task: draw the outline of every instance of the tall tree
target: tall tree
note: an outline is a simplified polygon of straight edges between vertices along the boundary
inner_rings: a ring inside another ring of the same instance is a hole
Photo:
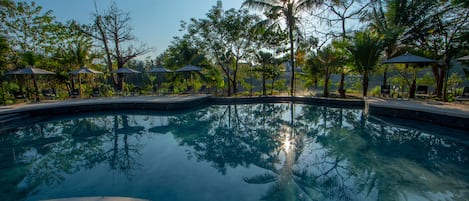
[[[451,60],[456,56],[460,56],[463,51],[469,47],[469,43],[468,39],[469,33],[469,9],[462,3],[455,3],[452,1],[437,1],[432,4],[416,25],[408,27],[407,32],[402,38],[403,42],[411,45],[415,48],[421,49],[433,56],[432,57],[443,61],[443,65],[433,65],[432,69],[436,82],[436,95],[446,101],[446,86],[444,82],[447,78]]]
[[[350,43],[346,48],[350,53],[353,59],[354,63],[354,67],[357,72],[361,73],[363,77],[362,83],[363,91],[362,93],[364,97],[366,97],[368,88],[369,79],[369,75],[374,69],[380,57],[380,55],[383,49],[382,39],[379,36],[369,32],[368,29],[360,32],[356,32],[353,38]]]
[[[16,57],[18,61],[19,55],[25,52],[31,51],[37,54],[45,54],[50,53],[50,48],[55,46],[53,38],[55,34],[53,29],[55,26],[54,20],[55,18],[52,14],[51,10],[44,12],[42,7],[37,5],[35,2],[27,3],[29,2],[21,2],[1,1],[0,11],[0,24],[1,26],[0,33],[6,36],[13,51],[17,53]]]
[[[240,63],[243,59],[246,59],[250,52],[254,51],[252,45],[257,33],[254,26],[259,19],[256,15],[249,14],[247,10],[243,9],[239,10],[231,9],[224,11],[220,0],[207,14],[207,19],[192,19],[191,22],[187,27],[188,31],[191,36],[192,40],[208,52],[209,57],[219,66],[225,75],[228,83],[228,97],[232,93],[236,94],[238,91],[238,74]]]
[[[348,38],[348,33],[351,30],[347,30],[347,21],[358,20],[360,16],[364,13],[366,8],[368,7],[369,3],[362,2],[361,0],[333,0],[324,2],[324,6],[328,8],[328,13],[327,17],[321,19],[326,21],[331,25],[339,23],[340,27],[338,34],[344,43]],[[341,76],[338,90],[342,98],[345,98],[345,92],[344,83],[345,79],[346,65],[342,66],[342,67],[340,72]],[[335,17],[331,17],[330,13],[331,14]],[[336,33],[332,34],[336,36]]]
[[[290,92],[291,96],[294,96],[295,80],[295,49],[294,44],[296,40],[294,33],[296,31],[300,16],[303,12],[321,4],[324,1],[320,0],[245,0],[242,5],[254,9],[264,11],[264,13],[268,18],[266,22],[269,24],[278,24],[280,21],[280,19],[284,19],[288,30],[289,41],[290,45],[290,53],[291,75]]]
[[[371,1],[371,9],[365,18],[371,22],[370,26],[372,30],[383,36],[384,53],[385,58],[388,59],[395,56],[400,53],[405,53],[409,48],[410,43],[403,42],[404,35],[415,34],[420,34],[419,31],[413,31],[412,27],[422,27],[426,20],[425,19],[431,7],[436,1],[414,0],[378,0],[376,1]],[[387,85],[387,79],[388,65],[384,65],[383,80],[383,85]]]
[[[1,95],[0,100],[0,104],[4,104],[5,102],[5,91],[3,85],[4,87],[4,78],[3,80],[4,73],[7,69],[7,58],[10,51],[10,47],[9,46],[8,41],[5,36],[1,35],[0,36],[0,91]]]
[[[318,51],[315,60],[312,64],[317,66],[316,68],[320,69],[321,73],[324,77],[324,81],[323,96],[328,98],[329,94],[329,83],[332,73],[339,72],[339,68],[341,68],[344,64],[345,66],[345,59],[342,52],[337,47],[336,42],[333,42],[333,43],[324,47],[319,50]]]
[[[266,79],[270,77],[272,77],[273,71],[274,66],[272,65],[276,64],[274,56],[270,53],[262,51],[261,51],[256,54],[257,60],[257,62],[261,65],[257,68],[255,68],[255,71],[257,71],[261,73],[262,81],[262,91],[264,96],[266,96],[267,95],[266,90]]]
[[[84,32],[91,36],[102,43],[104,47],[104,51],[106,55],[106,61],[109,72],[113,71],[114,69],[113,63],[116,63],[117,70],[122,67],[128,62],[138,56],[147,53],[150,49],[142,45],[135,47],[132,42],[135,42],[136,38],[132,34],[131,20],[130,13],[124,11],[118,8],[116,3],[113,3],[110,7],[104,14],[99,14],[97,10],[94,14],[94,21],[92,25],[85,28]],[[123,89],[122,74],[120,74],[116,77],[112,76],[113,85],[118,89]]]

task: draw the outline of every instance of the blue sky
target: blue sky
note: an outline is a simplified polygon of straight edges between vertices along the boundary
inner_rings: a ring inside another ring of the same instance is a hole
[[[204,18],[206,14],[212,6],[216,4],[217,0],[114,0],[117,4],[119,8],[126,12],[130,12],[133,26],[133,33],[139,41],[144,43],[153,48],[153,52],[147,56],[153,56],[158,55],[164,51],[173,39],[173,36],[179,36],[183,34],[179,30],[181,20],[187,21],[191,18]],[[64,22],[71,19],[74,19],[81,23],[92,23],[91,15],[95,10],[94,3],[96,3],[100,12],[106,10],[113,0],[34,0],[38,5],[42,6],[44,11],[48,10],[52,10],[58,21]],[[244,0],[222,0],[224,9],[235,8],[239,8]]]

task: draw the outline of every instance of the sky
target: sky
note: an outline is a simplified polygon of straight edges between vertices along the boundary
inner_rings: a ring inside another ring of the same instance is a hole
[[[98,7],[98,12],[102,12],[108,9],[112,2],[115,1],[118,7],[125,12],[130,12],[134,35],[138,40],[138,44],[145,43],[154,50],[143,57],[149,56],[153,57],[163,53],[175,36],[180,36],[185,33],[179,31],[181,21],[188,21],[192,18],[205,18],[205,14],[216,4],[217,0],[34,0],[38,5],[43,7],[43,11],[52,10],[57,21],[63,22],[73,19],[84,24],[90,24],[92,20],[91,14],[95,12],[95,1]],[[236,8],[240,8],[243,0],[222,0],[224,9]]]

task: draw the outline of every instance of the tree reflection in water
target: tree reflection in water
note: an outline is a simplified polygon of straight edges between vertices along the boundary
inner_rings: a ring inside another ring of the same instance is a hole
[[[0,158],[2,162],[0,183],[4,184],[0,189],[0,197],[4,200],[20,200],[38,187],[43,184],[49,185],[62,182],[65,174],[72,174],[83,169],[91,169],[102,163],[107,162],[112,170],[119,170],[131,179],[131,172],[140,166],[139,153],[142,144],[137,139],[130,142],[128,136],[134,135],[138,136],[142,134],[143,126],[130,126],[128,115],[117,115],[113,117],[109,116],[89,117],[40,123],[0,135]]]
[[[258,105],[239,105],[213,106],[207,113],[197,112],[170,119],[171,132],[180,140],[181,145],[193,147],[193,155],[199,160],[208,161],[224,175],[227,167],[231,167],[255,165],[266,170],[264,174],[242,178],[247,184],[272,184],[270,190],[264,195],[263,200],[398,200],[415,198],[430,199],[434,196],[444,197],[451,200],[462,200],[468,196],[468,174],[461,167],[467,167],[468,155],[467,144],[448,142],[445,138],[412,129],[387,126],[368,121],[360,110],[354,110],[316,106],[276,104],[260,104]],[[187,132],[196,130],[199,125],[202,132],[193,133]],[[461,180],[448,183],[456,178]]]
[[[369,120],[358,110],[308,105],[286,104],[254,104],[250,105],[218,105],[182,114],[164,115],[90,115],[39,123],[0,134],[0,197],[12,200],[22,200],[33,192],[39,191],[42,185],[62,182],[65,176],[104,165],[131,180],[136,177],[134,173],[145,168],[142,157],[146,145],[144,140],[159,135],[171,135],[186,152],[188,158],[201,162],[207,162],[222,175],[235,168],[249,169],[254,166],[262,169],[263,173],[238,178],[246,185],[264,185],[269,188],[262,196],[262,200],[412,200],[416,199],[431,200],[435,198],[450,200],[463,200],[468,197],[469,177],[467,170],[469,157],[468,144],[464,139],[453,139],[444,137],[439,133],[424,132],[417,129],[389,125]]]

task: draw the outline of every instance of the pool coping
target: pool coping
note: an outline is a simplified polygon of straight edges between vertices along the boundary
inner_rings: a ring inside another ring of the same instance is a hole
[[[389,117],[422,121],[458,129],[469,130],[469,108],[459,108],[437,107],[439,105],[427,105],[410,101],[400,101],[374,98],[356,99],[346,99],[315,97],[270,96],[250,97],[217,97],[210,95],[193,95],[161,96],[112,97],[81,99],[72,99],[61,101],[37,103],[33,104],[24,104],[0,107],[0,127],[17,119],[40,116],[44,117],[62,114],[73,114],[86,112],[105,111],[128,110],[169,111],[175,111],[195,109],[215,104],[243,104],[266,103],[288,103],[286,102],[320,105],[331,107],[342,108],[363,109],[367,115],[376,116],[385,116]]]

